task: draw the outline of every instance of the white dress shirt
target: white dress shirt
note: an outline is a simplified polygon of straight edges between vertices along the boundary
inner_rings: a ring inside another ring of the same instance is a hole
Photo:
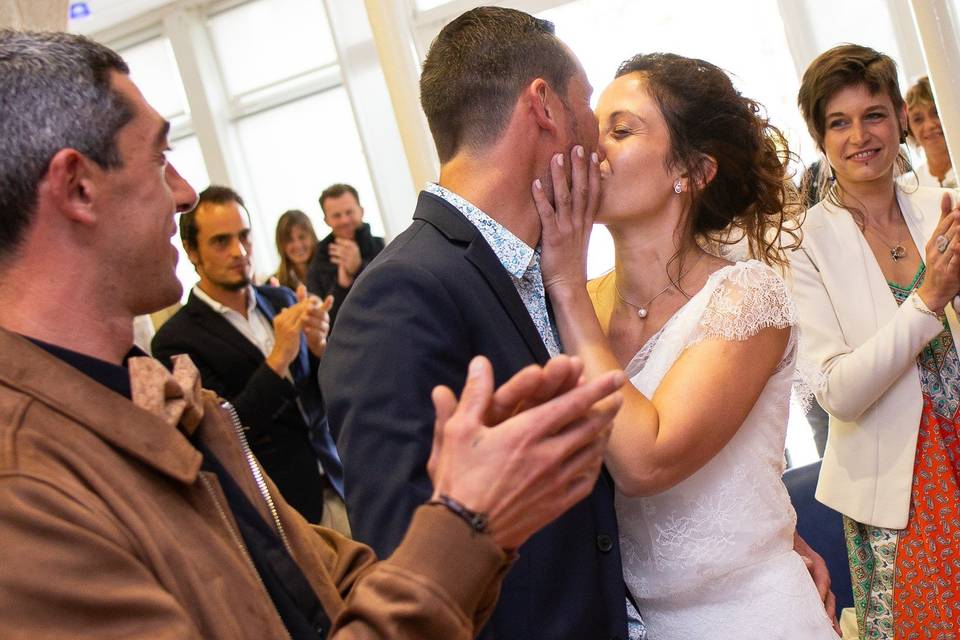
[[[252,286],[248,286],[247,295],[247,317],[213,299],[201,289],[198,284],[191,289],[194,295],[224,317],[227,321],[262,352],[265,357],[269,355],[274,347],[275,339],[272,324],[268,318],[257,308],[255,293]]]

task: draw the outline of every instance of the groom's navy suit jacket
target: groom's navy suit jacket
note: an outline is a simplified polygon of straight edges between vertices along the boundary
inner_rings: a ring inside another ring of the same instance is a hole
[[[433,386],[444,383],[460,394],[470,358],[482,353],[492,361],[497,386],[530,363],[545,364],[549,354],[509,276],[478,230],[450,204],[428,193],[421,193],[412,225],[395,239],[357,279],[341,310],[322,367],[321,382],[331,424],[344,463],[346,500],[353,534],[384,558],[399,544],[415,509],[433,493],[425,467],[431,448],[435,416],[430,397]],[[519,557],[506,578],[498,604],[481,637],[499,640],[594,640],[626,637],[625,598],[611,480],[604,472],[591,494],[519,548]]]
[[[243,425],[251,448],[286,500],[310,522],[319,522],[322,514],[324,484],[317,465],[319,459],[333,488],[342,494],[342,471],[333,440],[328,428],[318,378],[318,361],[308,351],[303,337],[298,356],[289,367],[292,381],[279,376],[266,364],[264,354],[217,311],[191,293],[186,304],[159,329],[151,344],[153,355],[169,367],[171,355],[184,353],[190,356],[201,373],[202,385],[232,402]],[[294,293],[285,287],[254,286],[257,307],[270,321],[283,309],[297,302]]]

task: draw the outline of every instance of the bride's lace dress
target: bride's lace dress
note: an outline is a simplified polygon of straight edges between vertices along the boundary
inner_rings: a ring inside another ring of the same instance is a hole
[[[783,359],[735,436],[709,463],[681,483],[658,495],[642,498],[616,497],[625,582],[636,598],[647,629],[647,640],[751,639],[836,640],[803,559],[792,550],[796,516],[781,480],[784,464],[784,445],[796,355],[796,332],[793,328]],[[767,327],[794,327],[795,308],[779,275],[757,260],[727,266],[712,274],[704,288],[689,300],[637,354],[626,369],[632,383],[647,397],[652,397],[663,377],[685,349],[707,338],[745,340]]]

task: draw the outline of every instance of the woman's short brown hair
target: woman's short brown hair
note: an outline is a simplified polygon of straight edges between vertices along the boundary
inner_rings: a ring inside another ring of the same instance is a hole
[[[905,105],[899,86],[896,63],[888,56],[869,47],[853,44],[844,44],[832,48],[821,54],[810,64],[804,73],[798,95],[798,103],[810,134],[821,152],[825,153],[823,144],[826,130],[825,104],[836,94],[849,87],[865,86],[873,95],[886,93],[891,100],[899,127],[901,122],[897,115],[904,109]],[[811,171],[804,179],[803,191],[815,193],[815,199],[825,199],[835,206],[849,210],[860,225],[864,216],[853,202],[844,202],[827,160],[818,173],[817,184],[811,184]],[[913,170],[908,158],[902,149],[897,157],[894,176]],[[901,143],[905,142],[907,132],[901,128]]]
[[[844,44],[832,48],[818,56],[804,72],[798,97],[798,103],[811,136],[822,152],[826,125],[825,113],[826,103],[838,92],[846,88],[863,85],[874,95],[883,92],[889,96],[896,112],[905,106],[898,83],[896,63],[888,56],[871,48],[854,44]]]

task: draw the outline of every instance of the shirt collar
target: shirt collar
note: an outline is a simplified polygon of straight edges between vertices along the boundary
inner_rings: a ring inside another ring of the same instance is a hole
[[[228,312],[237,313],[233,309],[215,300],[202,290],[197,283],[192,289],[192,293],[218,313],[226,316]],[[252,286],[248,284],[247,291],[247,319],[255,311],[257,304],[255,292]]]
[[[522,278],[529,268],[539,266],[539,249],[535,250],[529,246],[479,208],[455,193],[435,183],[428,183],[425,188],[427,192],[443,199],[454,207],[468,219],[478,230],[491,248],[506,271],[516,278]]]

